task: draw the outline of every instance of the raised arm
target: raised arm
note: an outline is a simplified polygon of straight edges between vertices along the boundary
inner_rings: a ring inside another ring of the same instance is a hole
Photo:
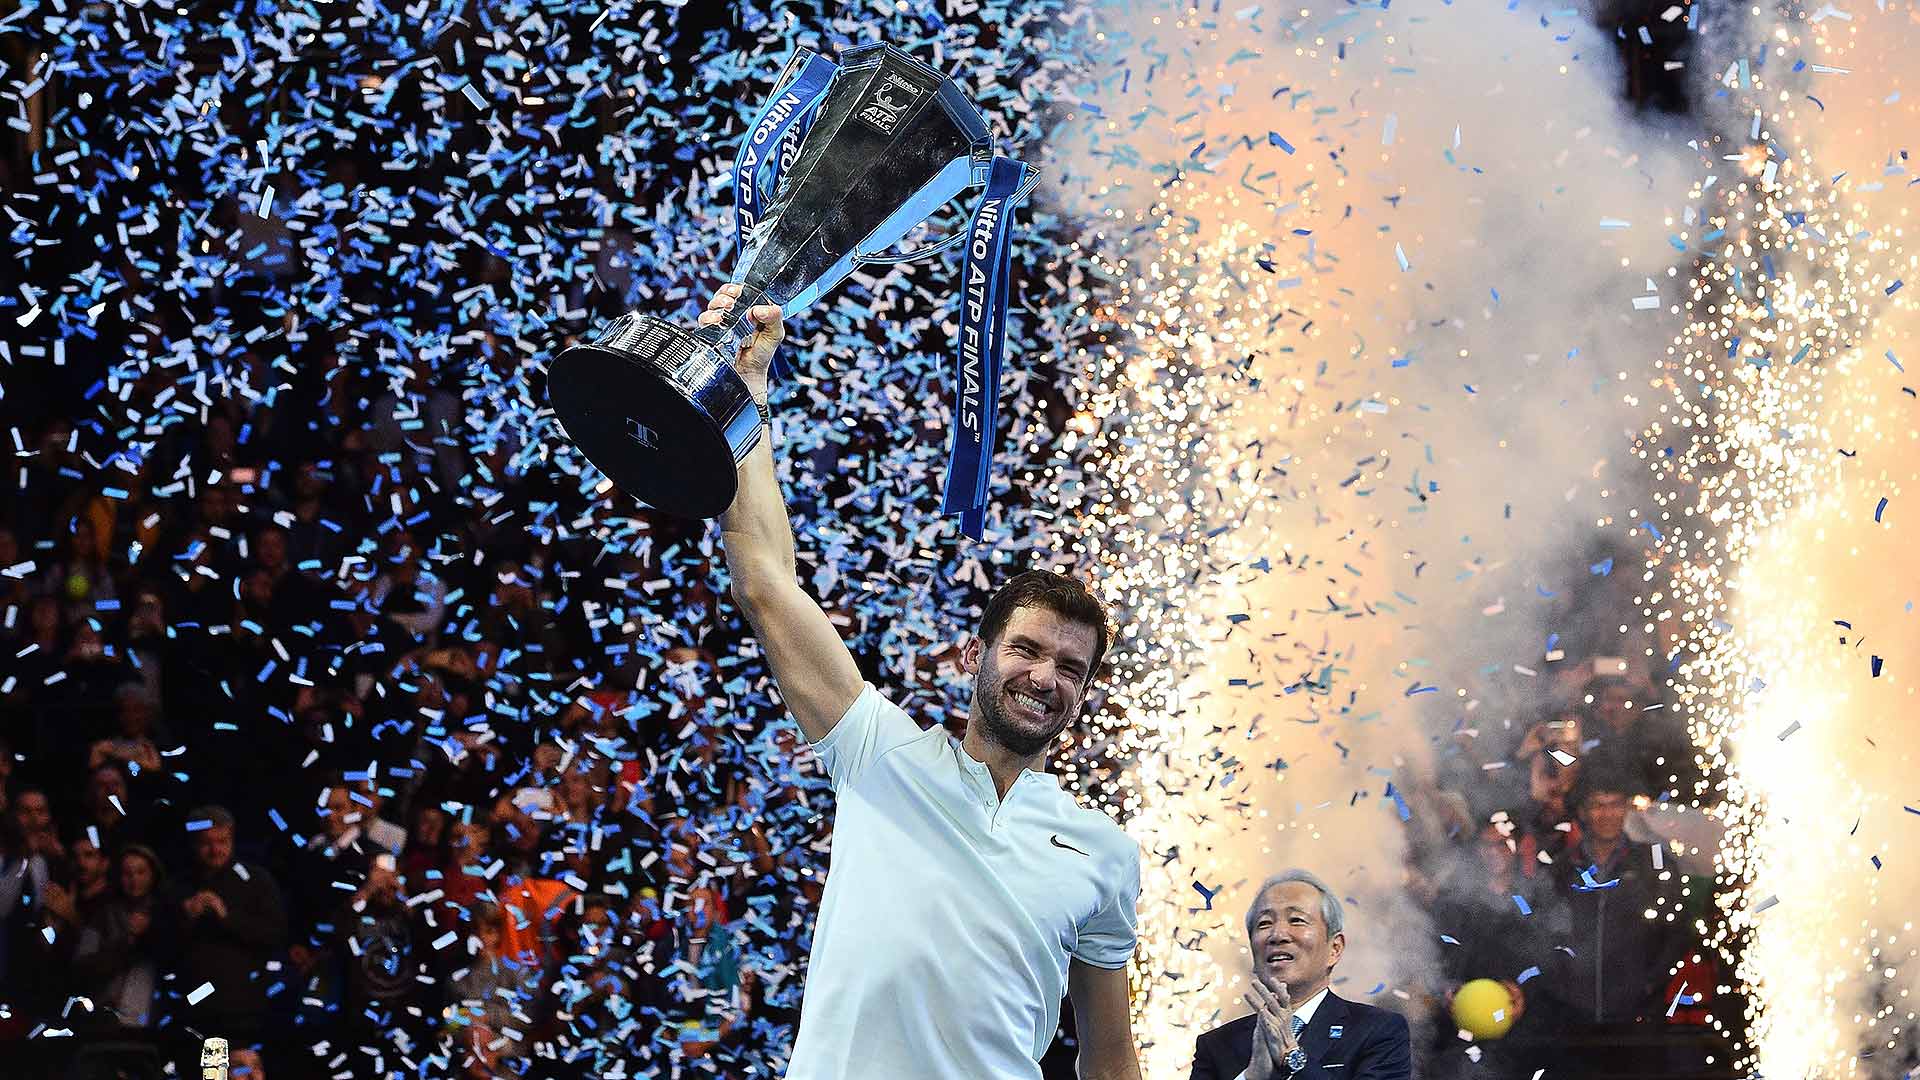
[[[722,542],[735,596],[766,654],[782,698],[810,742],[822,740],[862,693],[863,679],[843,641],[823,611],[799,585],[792,528],[774,473],[770,429],[738,467],[738,493],[722,519]],[[750,311],[757,332],[735,363],[757,402],[767,400],[767,374],[773,352],[784,336],[778,307],[768,305]],[[723,320],[739,293],[738,285],[723,286],[699,321],[704,325]]]

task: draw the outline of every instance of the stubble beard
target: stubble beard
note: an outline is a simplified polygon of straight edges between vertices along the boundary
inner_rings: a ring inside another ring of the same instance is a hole
[[[982,734],[990,741],[1021,757],[1032,757],[1043,752],[1065,727],[1064,719],[1047,731],[1038,733],[1020,726],[1009,717],[1004,706],[1007,692],[1003,682],[997,681],[980,700]]]

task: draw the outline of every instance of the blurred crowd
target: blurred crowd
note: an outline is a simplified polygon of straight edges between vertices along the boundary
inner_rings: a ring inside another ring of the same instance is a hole
[[[1715,991],[1720,972],[1695,923],[1711,917],[1716,830],[1699,808],[1711,795],[1698,790],[1703,771],[1683,722],[1642,671],[1616,656],[1562,660],[1532,695],[1545,704],[1515,721],[1459,726],[1442,752],[1433,784],[1412,794],[1423,813],[1414,818],[1410,890],[1430,915],[1441,961],[1432,999],[1431,1077],[1527,1077],[1544,1068],[1552,1075],[1702,1075],[1712,1051],[1714,1020],[1728,1017]],[[1475,980],[1490,980],[1506,992],[1454,1010],[1455,995]]]
[[[792,753],[798,733],[717,658],[742,651],[703,574],[672,582],[661,553],[698,552],[699,527],[643,518],[640,540],[624,551],[562,541],[528,523],[557,497],[504,476],[503,452],[479,452],[461,428],[461,397],[424,364],[351,364],[318,341],[286,378],[253,353],[235,367],[234,382],[143,456],[100,468],[67,420],[42,419],[22,460],[21,484],[0,525],[0,822],[0,1039],[149,1044],[159,1057],[188,1061],[203,1035],[228,1037],[256,1075],[642,1076],[663,1061],[685,1076],[764,1077],[785,1057],[829,828],[822,774]],[[581,575],[624,582],[593,595],[568,586]],[[618,606],[622,596],[645,599],[648,620]],[[159,379],[134,393],[170,394]]]

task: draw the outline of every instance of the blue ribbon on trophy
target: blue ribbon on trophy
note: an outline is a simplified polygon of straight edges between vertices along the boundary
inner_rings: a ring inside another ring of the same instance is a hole
[[[776,83],[776,89],[763,106],[741,143],[733,171],[736,251],[743,249],[754,226],[760,221],[768,199],[776,189],[785,167],[791,162],[839,67],[824,57],[809,51],[792,56]]]
[[[960,514],[963,535],[982,540],[997,418],[997,396],[1004,353],[1010,272],[1012,211],[1027,192],[1028,165],[999,155],[992,162],[987,185],[972,214],[966,236],[960,318],[955,360],[955,423],[950,433],[949,463],[942,514]]]

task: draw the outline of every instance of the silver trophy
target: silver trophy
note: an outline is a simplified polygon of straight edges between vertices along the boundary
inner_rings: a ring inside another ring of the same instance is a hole
[[[790,317],[830,290],[859,266],[929,256],[966,239],[964,231],[905,255],[889,252],[904,235],[962,191],[987,182],[994,146],[981,115],[950,78],[889,43],[863,45],[842,54],[838,68],[802,49],[783,73],[762,122],[746,133],[742,154],[777,151],[756,144],[801,102],[795,89],[812,63],[831,73],[814,100],[811,126],[804,129],[763,212],[754,214],[731,279],[744,287],[729,319],[708,327],[684,328],[636,311],[617,318],[591,340],[564,350],[550,367],[548,396],[567,436],[620,489],[654,507],[688,517],[717,517],[735,498],[737,464],[756,446],[764,419],[731,362],[755,329],[745,313],[756,305],[776,304]],[[737,198],[751,196],[751,169],[736,185]]]

